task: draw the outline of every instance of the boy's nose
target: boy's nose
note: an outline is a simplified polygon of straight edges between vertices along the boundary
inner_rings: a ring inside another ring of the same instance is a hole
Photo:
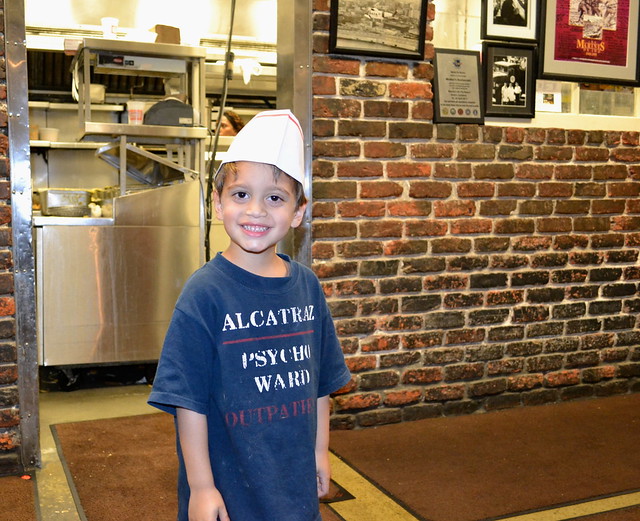
[[[256,199],[251,199],[247,207],[247,213],[253,216],[260,216],[266,214],[265,206],[262,200],[255,198]]]

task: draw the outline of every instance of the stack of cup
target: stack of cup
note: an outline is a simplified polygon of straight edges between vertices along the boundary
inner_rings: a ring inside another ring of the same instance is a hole
[[[128,101],[127,104],[128,120],[130,125],[139,125],[143,123],[143,117],[145,105],[145,102],[139,101]]]

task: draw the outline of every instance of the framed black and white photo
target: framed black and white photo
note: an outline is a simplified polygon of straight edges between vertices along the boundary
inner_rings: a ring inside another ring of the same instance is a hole
[[[482,124],[484,120],[483,113],[483,91],[481,77],[480,52],[452,49],[436,49],[433,62],[434,68],[434,123],[473,123]]]
[[[424,58],[427,0],[406,0],[402,2],[387,0],[379,0],[373,4],[370,0],[331,0],[330,14],[329,53],[402,58],[422,60]]]
[[[541,0],[481,0],[481,38],[487,40],[516,41],[536,41],[538,37],[539,13]]]
[[[535,113],[536,47],[532,45],[499,43],[495,42],[483,42],[483,67],[485,90],[485,116],[502,117],[533,118]]]

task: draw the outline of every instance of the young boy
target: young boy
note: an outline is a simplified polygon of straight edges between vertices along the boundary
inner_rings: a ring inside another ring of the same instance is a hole
[[[347,384],[350,378],[321,287],[312,271],[276,251],[276,245],[292,227],[300,225],[306,205],[304,194],[303,137],[300,125],[289,110],[259,112],[234,139],[216,175],[215,210],[231,240],[229,247],[193,274],[179,298],[165,340],[149,403],[176,416],[179,463],[179,521],[320,521],[318,498],[328,492],[330,472],[328,458],[329,420],[329,394]]]

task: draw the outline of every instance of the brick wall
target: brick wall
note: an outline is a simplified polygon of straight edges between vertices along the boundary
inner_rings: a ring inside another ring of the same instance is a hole
[[[19,403],[17,383],[18,374],[15,338],[15,306],[13,292],[12,255],[11,246],[11,192],[9,174],[7,126],[6,69],[4,47],[4,2],[0,1],[0,475],[19,472]]]
[[[427,44],[426,61],[418,62],[328,55],[329,0],[316,0],[314,7],[313,108],[314,119],[313,208],[313,266],[323,284],[354,380],[334,398],[333,427],[349,428],[640,391],[640,156],[639,133],[440,124],[432,125],[432,46]]]

